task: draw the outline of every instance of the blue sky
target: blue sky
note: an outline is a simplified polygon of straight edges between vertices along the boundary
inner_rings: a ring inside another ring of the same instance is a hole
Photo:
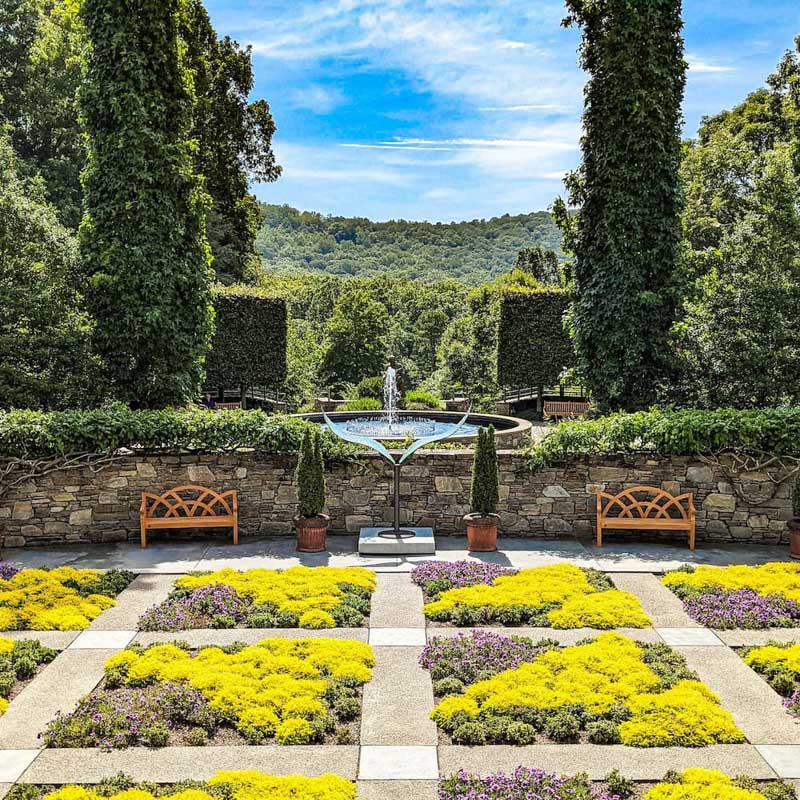
[[[444,221],[480,218],[545,209],[562,190],[561,176],[578,163],[583,74],[577,66],[578,31],[559,27],[565,10],[560,0],[206,0],[216,29],[254,47],[255,96],[269,100],[279,128],[274,144],[285,173],[277,183],[253,187],[260,199],[326,213],[373,218]],[[684,111],[687,136],[694,133],[702,116],[733,105],[761,84],[800,30],[800,4],[795,0],[684,0],[686,53],[690,66]]]

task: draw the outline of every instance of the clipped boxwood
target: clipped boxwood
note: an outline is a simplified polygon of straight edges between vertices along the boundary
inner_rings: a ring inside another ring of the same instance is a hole
[[[213,296],[213,303],[216,314],[216,329],[206,361],[206,385],[215,387],[248,386],[278,386],[283,382],[287,371],[287,312],[285,299],[269,295],[265,290],[251,287],[216,287]]]
[[[563,319],[570,302],[569,294],[563,289],[549,288],[545,290],[510,290],[504,293],[501,299],[497,358],[498,380],[501,386],[511,387],[548,386],[555,384],[564,369],[572,367],[576,361],[570,338],[564,327]]]

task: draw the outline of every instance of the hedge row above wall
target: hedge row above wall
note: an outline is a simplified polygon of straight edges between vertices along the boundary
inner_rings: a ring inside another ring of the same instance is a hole
[[[213,303],[216,314],[216,330],[206,362],[206,385],[211,387],[258,386],[278,387],[283,381],[287,371],[287,312],[285,300],[271,296],[263,290],[251,287],[216,287],[213,297]]]
[[[230,452],[245,448],[264,453],[293,453],[299,451],[305,429],[317,429],[316,424],[284,415],[268,415],[261,411],[224,411],[212,412],[198,408],[133,411],[121,405],[108,408],[85,411],[56,412],[18,411],[0,412],[0,457],[23,458],[41,458],[66,454],[107,453],[123,448],[147,452]],[[328,431],[323,431],[323,448],[327,457],[349,457],[356,448],[341,441]]]
[[[553,288],[538,291],[522,290],[510,290],[504,293],[501,300],[497,359],[498,381],[502,387],[519,388],[534,386],[550,386],[557,383],[562,371],[574,365],[575,357],[570,337],[564,328],[563,320],[570,302],[568,293],[562,289]]]

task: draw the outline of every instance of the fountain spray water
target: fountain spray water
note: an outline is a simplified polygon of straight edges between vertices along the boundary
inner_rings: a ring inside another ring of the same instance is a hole
[[[394,433],[397,420],[397,406],[399,395],[397,384],[397,371],[391,361],[385,373],[384,386],[384,406],[387,412],[387,420],[389,431]]]

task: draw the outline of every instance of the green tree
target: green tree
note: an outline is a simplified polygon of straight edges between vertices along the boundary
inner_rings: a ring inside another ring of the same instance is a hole
[[[495,431],[492,425],[487,428],[479,428],[477,441],[474,453],[470,497],[470,506],[471,512],[476,514],[487,515],[496,513],[499,500],[499,473],[496,446]]]
[[[77,246],[73,236],[58,221],[55,211],[44,200],[41,185],[20,178],[16,170],[17,160],[7,139],[0,136],[0,353],[0,407],[41,408],[62,408],[84,405],[92,400],[92,360],[89,354],[89,322],[80,309],[80,299],[75,289],[77,274]]]
[[[69,228],[76,229],[82,215],[80,174],[85,164],[86,150],[79,120],[77,90],[82,76],[85,35],[76,0],[0,0],[0,30],[9,30],[9,36],[0,36],[0,111],[11,126],[11,141],[19,157],[19,168],[28,176],[42,175],[47,199],[58,210],[61,221]],[[2,64],[13,59],[13,65],[4,68]]]
[[[530,274],[538,281],[545,285],[559,285],[561,281],[561,274],[558,256],[556,252],[539,246],[525,248],[519,252],[514,262],[514,269]]]
[[[198,142],[197,169],[206,178],[206,188],[212,199],[207,222],[216,274],[227,281],[253,280],[260,264],[254,248],[255,238],[263,219],[257,199],[249,192],[249,178],[264,182],[276,181],[281,172],[272,149],[272,137],[276,129],[268,104],[263,98],[250,103],[248,98],[254,86],[251,47],[243,48],[230,37],[218,37],[201,0],[186,0],[181,17],[181,34],[187,46],[186,64],[193,72],[196,99],[192,135]]]
[[[324,463],[322,454],[321,439],[319,432],[314,433],[309,428],[304,433],[296,469],[296,483],[298,500],[297,509],[298,516],[305,517],[314,517],[323,513],[325,506],[325,492]]]
[[[571,203],[579,208],[577,218],[566,217],[563,205],[556,208],[574,254],[575,300],[572,319],[577,355],[593,395],[601,408],[639,408],[651,405],[670,371],[669,334],[676,312],[675,272],[679,252],[681,195],[679,182],[681,105],[685,82],[680,0],[567,0],[568,17],[564,22],[582,27],[581,65],[590,74],[586,88],[582,165],[567,181]]]
[[[389,324],[389,315],[384,305],[374,299],[365,291],[359,288],[344,292],[337,302],[327,328],[321,367],[323,380],[334,387],[339,388],[346,384],[357,384],[361,379],[379,374],[384,370],[387,357],[386,334]]]
[[[707,406],[757,407],[800,403],[800,331],[796,323],[800,299],[800,184],[793,168],[794,152],[791,145],[779,145],[759,158],[759,169],[752,171],[753,187],[744,199],[747,208],[722,236],[717,247],[705,260],[706,272],[697,280],[697,293],[687,302],[687,314],[676,330],[683,371],[677,383],[685,402]]]
[[[189,76],[181,61],[178,28],[179,0],[85,0],[82,11],[89,41],[86,82],[81,96],[89,145],[88,165],[83,178],[87,212],[80,229],[81,254],[87,277],[86,303],[96,323],[94,344],[103,361],[110,390],[120,400],[154,406],[181,403],[197,396],[203,381],[203,362],[213,331],[210,254],[205,234],[205,210],[207,199],[193,165],[194,143],[188,138],[193,100]]]

